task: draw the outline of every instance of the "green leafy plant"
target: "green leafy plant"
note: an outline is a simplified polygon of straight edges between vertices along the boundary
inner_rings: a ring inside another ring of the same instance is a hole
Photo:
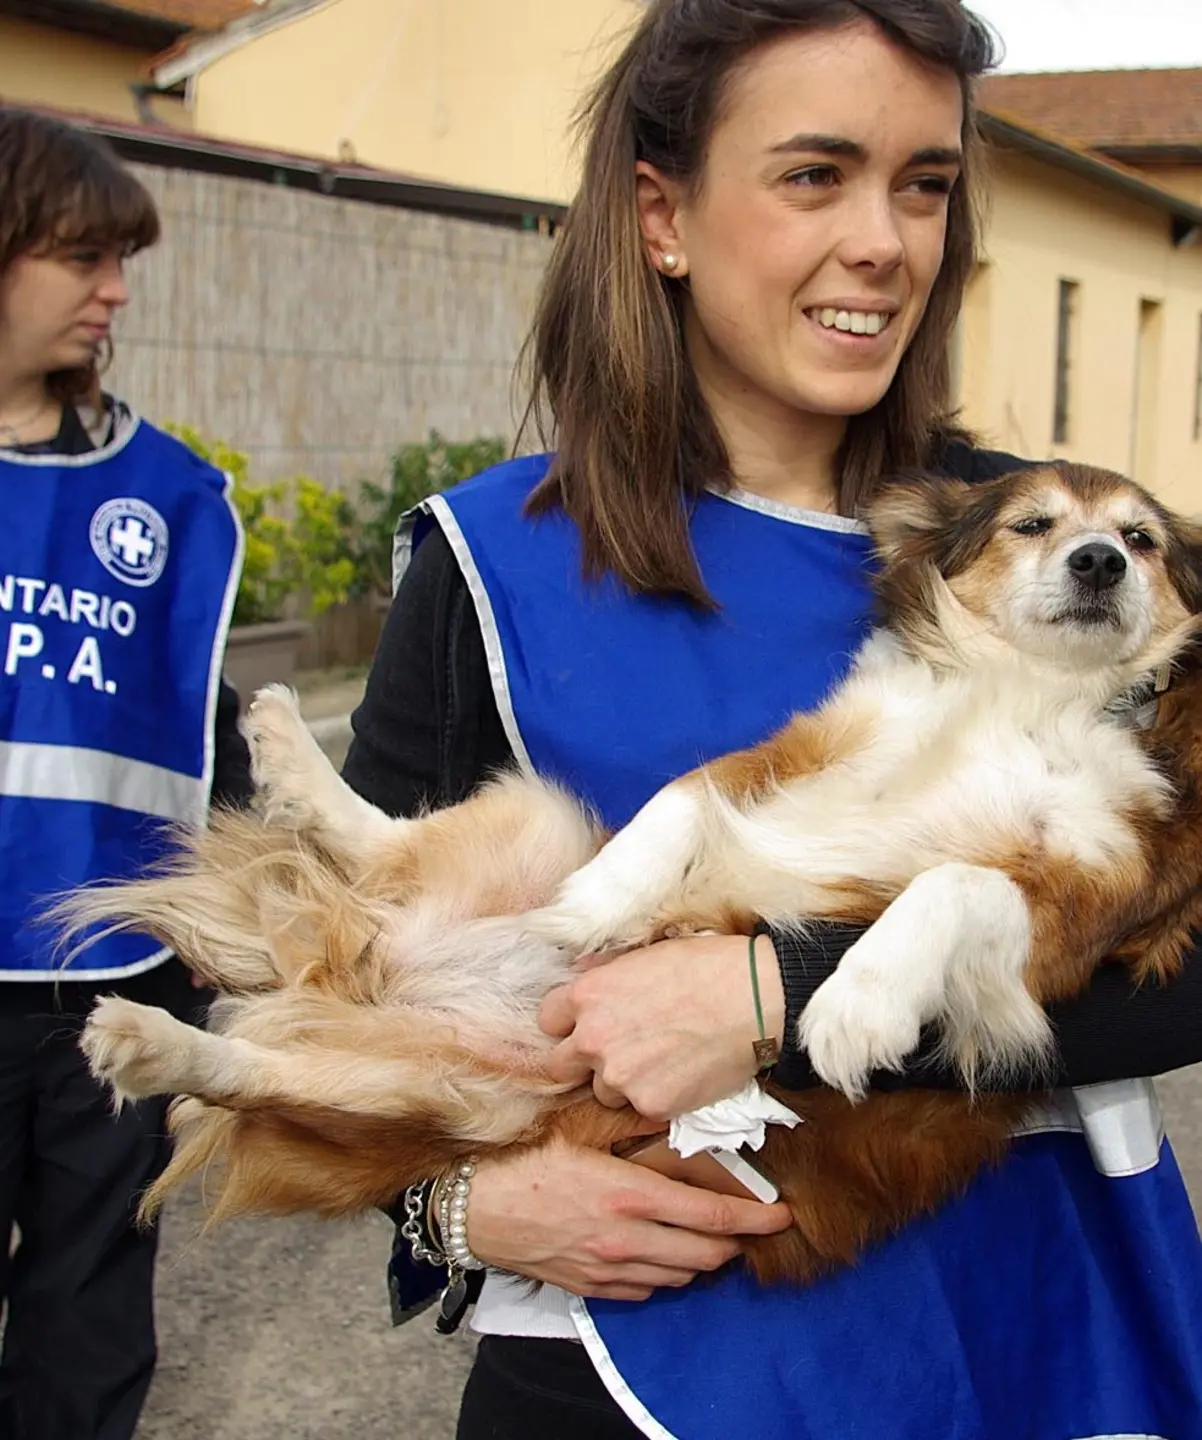
[[[300,615],[311,619],[363,589],[356,537],[356,516],[342,491],[329,490],[307,475],[258,486],[249,483],[249,457],[221,441],[208,439],[190,426],[174,426],[172,432],[202,458],[231,476],[233,499],[246,536],[243,569],[233,616],[235,626],[285,619],[292,597],[298,597]]]
[[[430,495],[446,489],[504,460],[509,450],[504,440],[496,437],[480,437],[464,442],[450,442],[433,429],[425,442],[406,443],[392,454],[387,484],[367,481],[362,484],[359,512],[358,556],[361,582],[366,590],[385,595],[391,593],[393,537],[401,515]]]
[[[326,488],[309,476],[302,475],[295,480],[293,533],[295,583],[308,597],[309,613],[315,616],[363,591],[356,545],[358,522],[353,508],[341,490]]]

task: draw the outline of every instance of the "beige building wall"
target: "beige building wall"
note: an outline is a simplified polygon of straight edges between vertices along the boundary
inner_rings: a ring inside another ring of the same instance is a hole
[[[21,104],[39,104],[130,121],[138,119],[129,85],[147,78],[142,68],[150,57],[147,52],[0,16],[0,99]],[[161,99],[155,102],[161,113],[170,113],[173,124],[185,118],[181,108]]]
[[[247,180],[134,165],[161,207],[164,240],[130,263],[131,305],[119,316],[109,387],[155,423],[186,423],[249,453],[254,479],[264,481],[307,473],[325,483],[355,490],[358,480],[381,477],[393,450],[436,429],[453,441],[494,434],[512,442],[518,419],[512,373],[552,242],[534,233],[345,200]]]
[[[1150,180],[1170,190],[1196,205],[1202,205],[1202,163],[1187,165],[1155,165],[1139,163],[1138,168],[1144,172]]]
[[[996,157],[985,263],[970,287],[957,348],[961,398],[966,420],[996,446],[1039,459],[1057,455],[1133,474],[1174,506],[1202,516],[1202,442],[1195,437],[1202,293],[1202,246],[1172,248],[1169,215],[1041,162],[1009,153]],[[1062,444],[1054,440],[1059,285],[1062,279],[1077,285],[1070,357],[1068,435]]]
[[[573,107],[639,9],[637,0],[339,0],[262,36],[204,69],[194,81],[194,121],[202,133],[334,159],[350,150],[360,162],[469,188],[541,199],[567,200],[574,185],[568,134]]]
[[[133,265],[134,302],[121,318],[112,384],[155,421],[186,421],[248,450],[263,479],[306,470],[329,483],[349,483],[378,471],[396,445],[436,427],[452,438],[515,433],[513,365],[528,326],[551,243],[537,234],[349,201],[241,180],[135,166],[163,207],[165,240]],[[1202,443],[1194,434],[1202,340],[1202,247],[1172,249],[1167,215],[1038,162],[1010,156],[998,158],[986,261],[968,288],[955,356],[965,417],[991,443],[1037,459],[1060,455],[1135,473],[1177,507],[1202,515]],[[1068,440],[1053,442],[1058,288],[1063,278],[1078,286],[1070,369]]]
[[[970,287],[955,353],[967,418],[995,443],[1038,458],[1058,454],[1136,473],[1173,502],[1202,514],[1202,443],[1195,439],[1202,290],[1202,246],[1173,250],[1168,214],[1043,162],[1006,152],[997,156],[986,262]],[[639,12],[638,0],[505,0],[335,0],[214,62],[193,81],[194,117],[198,130],[255,144],[334,158],[351,154],[365,163],[471,188],[559,201],[570,199],[577,170],[568,137],[572,109]],[[1076,284],[1068,439],[1053,440],[1058,292],[1061,279]],[[1181,166],[1156,177],[1191,199],[1202,200],[1202,170]]]

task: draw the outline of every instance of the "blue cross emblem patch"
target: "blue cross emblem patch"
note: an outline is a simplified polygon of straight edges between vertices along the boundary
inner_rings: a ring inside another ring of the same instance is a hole
[[[144,587],[151,585],[161,576],[166,563],[169,545],[168,528],[163,518],[153,506],[137,498],[117,498],[102,504],[93,515],[90,526],[90,542],[96,557],[111,575],[131,586]]]

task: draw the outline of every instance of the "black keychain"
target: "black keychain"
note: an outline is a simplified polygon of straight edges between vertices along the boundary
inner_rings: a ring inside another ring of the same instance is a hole
[[[439,1299],[439,1307],[435,1322],[436,1332],[442,1335],[451,1335],[458,1330],[469,1307],[475,1304],[479,1297],[483,1284],[485,1273],[483,1269],[466,1271],[453,1267],[449,1273],[449,1280]]]

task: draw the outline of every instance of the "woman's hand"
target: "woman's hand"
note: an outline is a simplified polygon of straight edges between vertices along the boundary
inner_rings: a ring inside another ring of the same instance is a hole
[[[745,936],[699,936],[661,942],[589,969],[545,998],[540,1014],[541,1029],[563,1040],[552,1053],[547,1067],[553,1079],[580,1085],[591,1080],[598,1100],[615,1108],[627,1103],[648,1119],[665,1120],[737,1093],[757,1072],[753,1043],[758,1037]],[[756,940],[757,967],[766,1034],[781,1039],[785,1008],[782,979],[769,937]]]
[[[599,1152],[555,1144],[481,1162],[471,1185],[466,1237],[473,1253],[483,1262],[593,1298],[644,1300],[655,1288],[687,1285],[699,1272],[716,1270],[739,1253],[735,1235],[776,1233],[789,1227],[792,1218],[786,1206],[723,1196],[666,1178],[650,1170]]]

